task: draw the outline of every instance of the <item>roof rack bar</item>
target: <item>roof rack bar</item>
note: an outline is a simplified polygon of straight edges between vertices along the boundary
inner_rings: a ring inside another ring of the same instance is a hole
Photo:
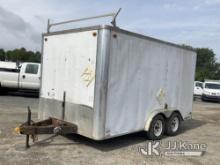
[[[54,23],[50,23],[50,21],[48,18],[47,30],[48,34],[50,32],[50,28],[53,26],[61,25],[70,23],[84,21],[88,20],[101,18],[108,17],[112,17],[111,25],[112,24],[115,28],[116,26],[116,18],[121,10],[121,8],[115,13],[110,13],[96,16],[88,17],[77,19],[71,20],[60,22]]]

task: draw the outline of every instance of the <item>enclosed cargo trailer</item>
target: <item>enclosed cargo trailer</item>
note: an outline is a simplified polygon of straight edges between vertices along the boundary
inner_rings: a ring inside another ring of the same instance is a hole
[[[43,34],[42,80],[41,83],[40,96],[39,119],[44,119],[51,117],[63,120],[77,125],[77,133],[84,136],[97,140],[101,140],[143,130],[150,132],[155,131],[152,135],[148,135],[153,139],[159,139],[165,130],[168,134],[170,130],[165,125],[173,114],[178,120],[184,120],[191,118],[193,95],[193,88],[196,59],[196,54],[193,50],[171,43],[128,31],[116,27],[106,26],[97,26],[54,32]],[[174,134],[176,126],[174,122],[173,129]],[[155,122],[159,115],[160,122]],[[64,97],[65,99],[65,107],[63,108]],[[177,122],[177,128],[180,124],[180,121]]]

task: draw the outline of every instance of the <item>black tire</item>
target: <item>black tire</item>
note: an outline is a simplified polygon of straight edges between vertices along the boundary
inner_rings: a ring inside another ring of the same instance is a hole
[[[163,136],[165,125],[165,121],[163,116],[162,115],[158,115],[154,117],[152,121],[149,129],[147,133],[148,138],[151,140],[160,140]],[[162,132],[158,135],[156,135],[155,131],[155,127],[157,127],[156,125],[158,121],[160,121],[162,125],[162,131],[159,132]]]
[[[204,103],[206,100],[204,96],[201,96],[201,99]]]
[[[165,131],[164,133],[169,136],[174,136],[178,134],[181,126],[182,118],[180,114],[176,112],[175,112],[169,117],[171,118],[168,118],[166,122]],[[178,121],[178,125],[177,123]]]

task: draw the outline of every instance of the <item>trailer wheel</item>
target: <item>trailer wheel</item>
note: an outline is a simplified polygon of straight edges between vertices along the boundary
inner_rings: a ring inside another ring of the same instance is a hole
[[[149,139],[152,140],[160,140],[162,138],[164,131],[165,125],[165,121],[163,116],[162,115],[158,115],[154,117],[152,121],[149,129],[147,133]]]
[[[180,114],[175,112],[171,115],[170,119],[169,117],[166,123],[165,130],[165,134],[170,136],[174,136],[178,134],[181,124],[182,119]]]

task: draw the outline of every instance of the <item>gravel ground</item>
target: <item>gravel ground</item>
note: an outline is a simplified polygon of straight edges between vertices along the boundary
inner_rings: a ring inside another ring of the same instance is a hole
[[[193,120],[184,123],[182,127],[181,132],[178,136],[172,137],[164,137],[161,143],[167,145],[169,141],[173,142],[177,141],[188,142],[186,143],[206,144],[207,146],[206,150],[203,156],[154,156],[147,156],[140,153],[140,148],[144,148],[149,141],[146,137],[146,134],[143,132],[132,134],[100,142],[94,141],[78,135],[60,136],[41,135],[39,138],[40,143],[36,144],[32,144],[30,149],[26,150],[24,146],[25,140],[25,136],[16,134],[13,130],[17,126],[26,120],[27,106],[30,105],[33,113],[32,117],[36,120],[37,116],[38,103],[38,99],[30,96],[19,96],[19,94],[14,95],[0,96],[0,165],[15,164],[13,165],[40,164],[40,165],[47,164],[57,165],[68,164],[113,164],[150,164],[148,165],[157,164],[193,164],[197,165],[204,164],[214,164],[218,165],[220,161],[220,103],[206,103],[198,101],[194,101],[193,116]]]

